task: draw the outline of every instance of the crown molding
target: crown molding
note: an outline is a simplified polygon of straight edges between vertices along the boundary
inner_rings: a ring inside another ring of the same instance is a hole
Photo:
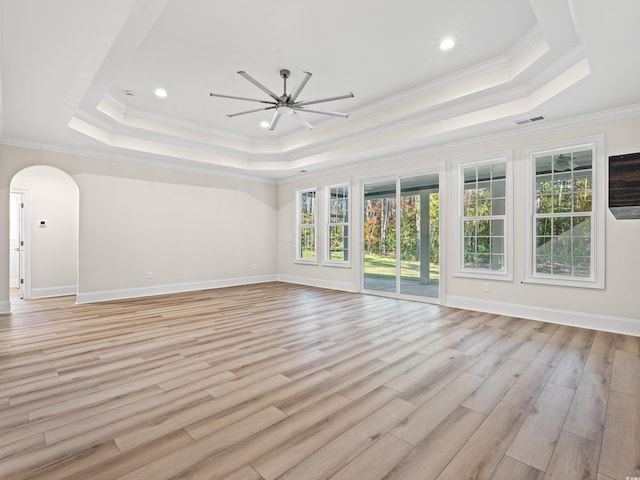
[[[454,151],[459,149],[493,143],[516,136],[531,135],[548,131],[640,115],[640,103],[616,108],[582,115],[563,120],[547,121],[519,126],[514,124],[512,129],[497,133],[430,145],[402,147],[382,154],[375,151],[365,151],[344,165],[345,159],[341,159],[340,164],[336,161],[330,161],[326,165],[314,164],[314,174],[330,170],[340,172],[359,167],[378,165],[425,155],[430,153]],[[203,174],[248,179],[254,181],[270,183],[286,182],[299,176],[298,169],[306,166],[292,161],[287,168],[275,171],[256,168],[249,170],[239,170],[235,167],[227,168],[216,165],[129,150],[111,153],[47,143],[1,137],[0,143],[5,145],[114,161],[129,163],[134,162],[141,165],[185,171]]]
[[[454,152],[462,149],[494,144],[506,140],[525,135],[534,135],[545,132],[581,126],[598,122],[611,121],[640,115],[640,103],[631,105],[578,116],[567,119],[522,125],[515,125],[509,130],[480,136],[413,148],[400,151],[394,151],[381,155],[373,153],[362,157],[345,165],[327,165],[314,170],[313,174],[321,174],[330,170],[337,174],[364,167],[372,167],[414,159],[423,158],[432,154]],[[279,177],[278,184],[284,184],[296,180],[294,175]]]

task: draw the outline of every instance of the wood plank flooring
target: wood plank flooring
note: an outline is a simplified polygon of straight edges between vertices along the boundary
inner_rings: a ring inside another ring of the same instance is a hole
[[[640,475],[640,338],[404,301],[276,283],[255,285],[91,305],[75,305],[73,297],[13,302],[13,314],[0,316],[0,479],[112,479],[339,480],[624,479]]]

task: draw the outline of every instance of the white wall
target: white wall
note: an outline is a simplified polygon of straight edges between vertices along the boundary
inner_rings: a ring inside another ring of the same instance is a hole
[[[8,217],[9,182],[16,173],[29,166],[46,165],[55,167],[69,174],[79,187],[79,209],[78,302],[86,302],[272,280],[276,278],[276,229],[277,215],[276,186],[273,182],[211,174],[203,170],[189,171],[147,166],[140,163],[102,159],[5,145],[0,145],[0,249],[8,253],[9,221]],[[0,312],[8,310],[8,254],[0,265]],[[153,273],[153,279],[147,279],[148,271]]]
[[[523,274],[523,198],[524,182],[522,148],[601,134],[605,136],[605,157],[640,151],[640,115],[599,121],[592,119],[571,125],[538,126],[522,129],[520,135],[503,135],[455,145],[448,145],[313,175],[302,176],[276,184],[195,171],[146,166],[140,163],[84,157],[0,144],[0,250],[8,251],[9,181],[19,171],[31,165],[51,165],[71,174],[80,191],[78,300],[90,301],[277,279],[356,291],[360,286],[358,256],[354,250],[352,268],[301,265],[293,263],[294,188],[315,185],[319,187],[348,180],[353,184],[352,197],[357,199],[359,180],[387,175],[427,173],[442,165],[446,180],[442,184],[445,205],[442,229],[445,253],[441,261],[444,287],[442,299],[444,304],[640,335],[640,284],[636,278],[640,268],[640,220],[616,220],[606,211],[606,290],[600,290],[520,284]],[[482,292],[480,280],[453,277],[453,254],[447,250],[453,232],[454,204],[448,196],[452,176],[451,165],[456,159],[487,155],[509,150],[513,151],[515,204],[514,247],[514,282],[490,282],[489,292]],[[0,263],[0,312],[8,310],[8,261]],[[360,204],[356,202],[352,210],[359,214]],[[146,279],[150,270],[154,278]]]
[[[444,249],[441,265],[444,281],[443,304],[616,331],[623,331],[640,335],[640,282],[637,277],[640,270],[640,220],[616,220],[607,208],[606,215],[606,289],[601,290],[522,284],[524,259],[524,196],[519,193],[525,191],[522,151],[525,147],[575,139],[601,134],[605,135],[605,160],[608,156],[640,151],[640,115],[617,119],[585,122],[578,125],[553,128],[537,127],[522,131],[521,135],[496,136],[459,146],[451,145],[418,152],[382,162],[371,162],[330,174],[324,173],[281,182],[279,189],[279,259],[278,270],[281,278],[302,283],[358,291],[360,283],[357,247],[353,253],[354,265],[349,269],[294,264],[293,230],[294,220],[294,192],[296,188],[316,185],[320,191],[329,184],[351,179],[353,186],[359,186],[360,180],[385,175],[427,172],[440,164],[445,171],[445,183],[441,186],[445,204],[443,224],[440,228],[445,240],[441,242]],[[469,159],[512,150],[514,161],[514,282],[480,280],[453,276],[454,262],[451,240],[454,234],[455,203],[450,196],[453,162],[458,159]],[[360,219],[361,201],[358,193],[351,196],[355,200],[352,209]],[[352,246],[359,247],[360,225],[354,225],[352,231],[359,237],[352,240]],[[482,292],[481,283],[489,283],[489,292]]]
[[[28,258],[26,279],[30,287],[29,297],[36,297],[75,294],[77,289],[78,216],[78,188],[70,176],[58,169],[46,166],[33,166],[20,171],[13,178],[10,186],[12,190],[26,190],[28,214],[26,225],[27,250],[30,254]],[[42,228],[37,224],[41,220],[46,221],[46,227]]]
[[[89,300],[98,295],[113,295],[123,297],[116,291],[129,290],[131,294],[144,294],[146,290],[158,291],[213,287],[230,282],[242,283],[275,274],[275,186],[262,183],[227,180],[227,186],[210,187],[197,185],[144,180],[80,173],[76,178],[83,194],[81,216],[81,279],[80,299]]]

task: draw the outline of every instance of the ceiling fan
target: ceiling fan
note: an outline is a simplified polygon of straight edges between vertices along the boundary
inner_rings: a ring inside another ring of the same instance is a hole
[[[275,110],[274,114],[267,128],[269,130],[274,130],[282,114],[287,114],[293,117],[309,130],[313,129],[313,125],[298,114],[298,112],[305,112],[346,118],[350,115],[346,113],[311,109],[307,107],[310,105],[354,97],[353,93],[350,92],[346,94],[313,100],[297,101],[298,97],[312,75],[310,72],[303,72],[304,76],[291,94],[287,94],[287,80],[290,76],[290,71],[286,69],[280,69],[280,75],[284,82],[284,89],[283,94],[279,96],[256,80],[244,71],[236,72],[268,95],[272,100],[263,100],[220,94],[210,93],[210,96],[226,98],[256,102],[270,105],[266,107],[255,109],[227,115],[229,117],[233,117],[261,111],[271,110]]]

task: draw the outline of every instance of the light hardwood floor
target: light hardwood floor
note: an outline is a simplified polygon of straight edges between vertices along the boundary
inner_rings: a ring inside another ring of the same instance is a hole
[[[0,479],[224,479],[229,480],[318,479],[363,480],[572,479],[617,480],[640,475],[640,338],[412,302],[275,283],[90,305],[74,305],[74,297],[13,302],[14,313],[0,317]]]

